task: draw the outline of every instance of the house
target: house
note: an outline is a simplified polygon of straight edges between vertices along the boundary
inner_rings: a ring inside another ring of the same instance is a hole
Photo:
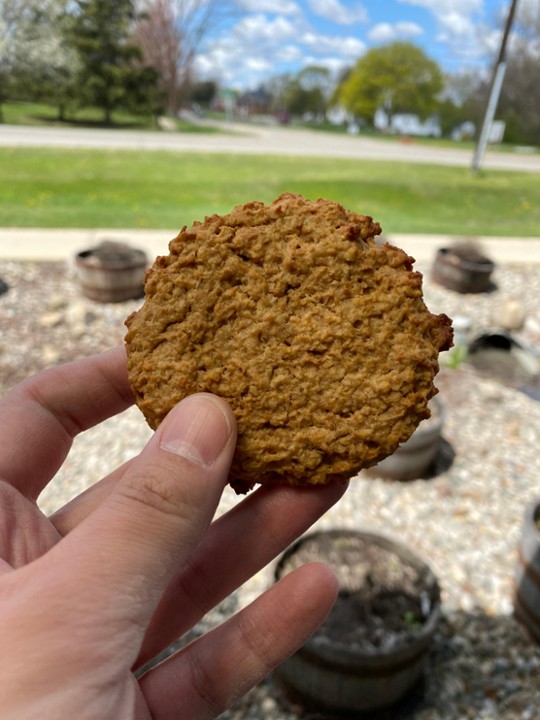
[[[390,116],[380,107],[376,112],[374,118],[374,125],[376,129],[386,133],[412,136],[441,138],[442,133],[440,122],[437,116],[432,116],[423,121],[418,115],[410,113],[397,113]]]
[[[263,86],[256,90],[243,93],[237,100],[237,106],[240,116],[245,117],[270,114],[272,106],[273,99],[270,93],[265,90]]]

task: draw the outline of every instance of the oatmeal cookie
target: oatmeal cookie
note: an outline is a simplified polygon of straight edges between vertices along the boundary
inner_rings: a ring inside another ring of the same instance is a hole
[[[234,208],[230,214],[210,217],[185,229],[169,244],[170,255],[157,258],[145,281],[145,304],[125,321],[129,376],[137,404],[155,430],[174,405],[191,393],[206,391],[220,396],[229,402],[238,422],[238,443],[230,475],[231,485],[240,493],[259,483],[321,484],[350,477],[360,469],[374,465],[407,440],[422,419],[428,417],[427,401],[437,392],[432,382],[438,370],[438,353],[452,345],[451,321],[444,315],[433,316],[423,303],[421,275],[412,270],[413,259],[397,247],[374,242],[381,228],[372,218],[347,211],[336,202],[307,200],[298,195],[284,194],[268,206],[256,201]]]

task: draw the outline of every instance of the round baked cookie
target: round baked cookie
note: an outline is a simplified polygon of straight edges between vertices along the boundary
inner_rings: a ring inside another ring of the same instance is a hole
[[[229,481],[238,492],[245,492],[257,483],[289,483],[295,485],[317,485],[347,478],[392,453],[429,414],[427,402],[436,392],[433,381],[438,369],[438,352],[451,346],[451,321],[444,315],[431,315],[422,298],[422,276],[412,270],[413,259],[400,249],[374,241],[381,228],[372,218],[347,211],[337,203],[324,200],[310,201],[298,195],[284,194],[268,206],[258,201],[234,208],[230,215],[215,215],[182,230],[169,246],[170,255],[157,258],[145,281],[145,304],[127,319],[126,345],[130,380],[137,404],[155,430],[174,405],[188,395],[205,390],[228,400],[238,422],[238,442]]]

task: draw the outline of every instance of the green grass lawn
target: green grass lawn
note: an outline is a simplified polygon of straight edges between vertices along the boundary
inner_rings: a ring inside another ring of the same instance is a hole
[[[270,201],[283,191],[299,192],[310,198],[326,197],[341,202],[349,209],[372,215],[381,223],[386,233],[445,233],[470,236],[481,235],[535,236],[540,235],[540,184],[534,174],[499,171],[473,176],[467,168],[370,161],[160,152],[0,148],[0,226],[77,228],[108,227],[177,229],[214,212],[226,212],[235,205],[254,199]]]
[[[54,107],[46,104],[26,102],[7,102],[2,105],[3,120],[6,124],[30,126],[81,127],[104,127],[102,110],[96,108],[82,108],[69,110],[64,121],[58,120],[58,110]],[[111,127],[138,130],[157,130],[156,125],[152,118],[133,115],[124,111],[114,111]],[[214,128],[186,122],[181,120],[175,120],[178,130],[185,132],[210,133],[218,131]]]

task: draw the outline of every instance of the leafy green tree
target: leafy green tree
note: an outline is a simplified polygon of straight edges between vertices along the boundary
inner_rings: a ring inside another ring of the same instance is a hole
[[[436,108],[437,94],[443,89],[443,76],[437,63],[431,59],[416,45],[406,42],[395,42],[387,45],[371,49],[359,59],[338,90],[337,96],[343,107],[357,117],[371,122],[377,109],[382,107],[390,117],[398,112],[414,112],[425,118]]]
[[[286,103],[288,111],[293,115],[300,115],[310,114],[316,117],[324,117],[327,107],[327,99],[330,93],[330,73],[328,69],[320,66],[307,66],[301,70],[291,82],[286,93]]]
[[[194,83],[190,95],[190,100],[194,103],[206,106],[209,106],[213,101],[217,95],[218,89],[217,82],[210,80]]]
[[[145,87],[150,92],[150,76],[141,63],[142,54],[140,48],[130,41],[136,13],[134,0],[74,0],[75,9],[72,14],[71,25],[69,33],[71,43],[77,52],[80,61],[79,84],[83,104],[96,106],[102,109],[104,122],[110,125],[113,110],[119,107],[128,107],[134,104],[139,107],[152,105],[151,98],[147,98],[147,102],[142,103],[140,94]],[[136,89],[138,98],[130,97]],[[142,84],[137,84],[137,74]]]
[[[125,108],[133,114],[138,115],[155,118],[163,112],[164,106],[164,97],[158,86],[159,77],[157,71],[153,68],[145,66],[143,67],[134,67],[126,74],[125,83],[125,100],[124,104]]]
[[[286,98],[290,87],[293,82],[293,76],[288,73],[272,76],[265,84],[264,87],[266,91],[272,98],[272,110],[275,112],[286,112]]]
[[[318,89],[323,97],[329,97],[332,87],[331,73],[327,67],[315,65],[309,65],[300,70],[297,76],[298,83],[306,91]]]
[[[328,105],[328,98],[331,92],[331,77],[328,69],[320,66],[307,66],[295,75],[286,74],[274,77],[266,84],[265,88],[273,98],[273,107],[276,112],[285,111],[294,116],[302,116],[308,113],[317,116],[324,116]]]
[[[302,116],[308,114],[316,116],[320,116],[324,115],[326,108],[326,101],[320,88],[316,87],[309,89],[303,88],[298,79],[294,79],[286,90],[284,101],[286,110],[294,116]]]
[[[442,134],[445,136],[451,136],[453,130],[459,125],[466,121],[471,119],[463,106],[458,104],[450,98],[446,98],[440,102],[437,108],[437,112],[440,122]]]

